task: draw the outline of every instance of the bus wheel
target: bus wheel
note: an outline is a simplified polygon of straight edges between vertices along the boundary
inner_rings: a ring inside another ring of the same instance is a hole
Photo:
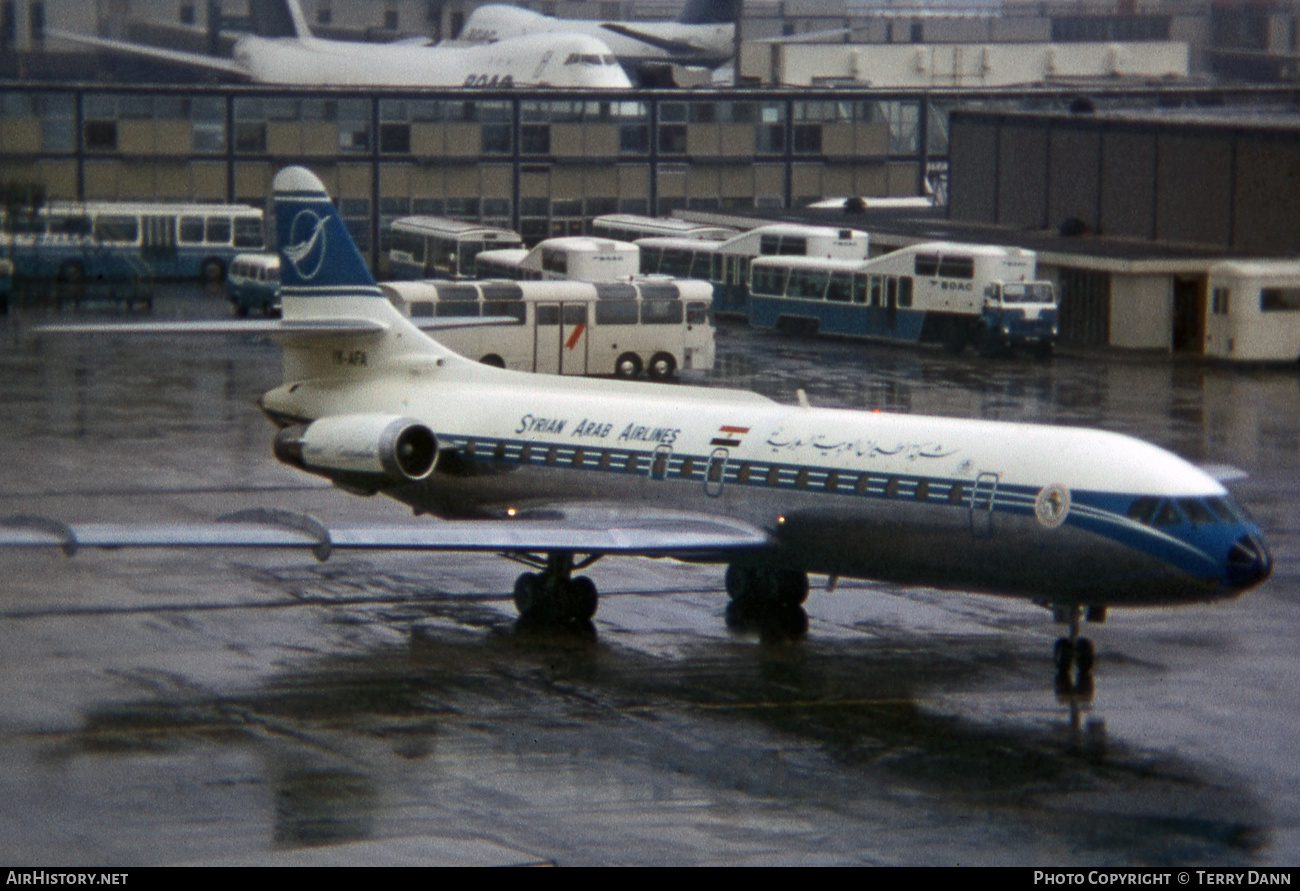
[[[201,263],[200,272],[201,280],[205,283],[219,283],[225,280],[225,268],[223,263],[217,258],[208,258]]]
[[[640,358],[634,353],[629,352],[621,355],[617,360],[615,366],[615,373],[617,377],[634,378],[641,374],[642,366]]]
[[[674,358],[670,354],[664,353],[657,353],[651,358],[649,366],[649,373],[652,378],[658,380],[665,380],[670,379],[674,375],[676,368],[676,363]]]
[[[504,360],[499,356],[495,354],[489,354],[484,356],[479,360],[481,364],[497,368],[504,369],[506,366]]]

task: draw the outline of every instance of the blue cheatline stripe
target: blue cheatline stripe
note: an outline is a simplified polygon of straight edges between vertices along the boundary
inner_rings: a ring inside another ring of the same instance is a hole
[[[740,462],[728,456],[722,480],[712,482],[763,489],[828,494],[950,507],[964,512],[971,511],[977,480],[892,474],[771,462]],[[655,468],[657,451],[524,440],[438,434],[436,438],[448,448],[460,450],[470,459],[527,466],[564,468],[643,476],[653,471],[656,478],[662,476]],[[1071,491],[1071,508],[1064,523],[1105,537],[1197,575],[1219,577],[1218,560],[1190,541],[1128,518],[1126,512],[1135,495]],[[1021,515],[1032,515],[1040,487],[998,483],[986,508],[984,491],[974,510]],[[662,479],[695,482],[707,481],[712,456],[669,453]],[[776,468],[775,482],[768,484],[769,473]],[[748,472],[742,482],[742,470],[748,465]],[[916,497],[924,485],[924,496]]]

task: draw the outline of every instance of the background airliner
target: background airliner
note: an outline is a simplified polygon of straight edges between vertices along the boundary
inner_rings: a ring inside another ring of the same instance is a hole
[[[710,67],[722,65],[732,58],[737,0],[688,0],[680,14],[674,21],[625,23],[613,21],[566,19],[543,15],[523,8],[501,4],[488,4],[474,9],[459,34],[459,40],[474,42],[496,41],[528,35],[553,34],[581,34],[597,38],[607,44],[625,67],[635,70],[647,63],[672,63]]]
[[[1146,442],[1100,430],[782,405],[743,391],[532,375],[478,365],[439,346],[387,301],[370,275],[318,177],[294,166],[274,177],[278,243],[281,247],[283,318],[251,322],[113,325],[114,331],[268,330],[284,341],[284,383],[261,398],[261,409],[279,428],[273,452],[283,462],[331,480],[347,493],[388,495],[439,519],[412,525],[328,528],[310,517],[263,511],[193,526],[70,525],[29,516],[0,522],[0,546],[309,546],[321,558],[340,548],[503,552],[536,564],[515,582],[515,603],[526,618],[585,624],[597,609],[596,585],[574,571],[608,554],[674,557],[725,564],[730,617],[760,617],[800,611],[810,572],[1015,596],[1051,607],[1070,628],[1055,650],[1059,669],[1087,672],[1093,661],[1092,645],[1077,635],[1082,617],[1101,618],[1107,606],[1168,606],[1238,595],[1267,578],[1273,565],[1258,528],[1211,475]],[[101,326],[63,326],[63,330],[106,330]]]
[[[525,35],[486,44],[431,45],[406,41],[388,44],[319,39],[311,35],[298,0],[253,0],[255,33],[238,35],[229,59],[49,29],[48,35],[112,51],[191,67],[257,83],[302,86],[468,87],[508,87],[631,88],[631,83],[608,46],[595,37],[574,33]]]

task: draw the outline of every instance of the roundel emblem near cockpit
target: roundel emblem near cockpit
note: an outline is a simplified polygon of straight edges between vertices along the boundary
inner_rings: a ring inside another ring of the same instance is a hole
[[[1069,490],[1062,485],[1055,484],[1044,487],[1038,494],[1034,506],[1036,519],[1045,527],[1052,528],[1060,526],[1065,520],[1069,512],[1071,500]]]

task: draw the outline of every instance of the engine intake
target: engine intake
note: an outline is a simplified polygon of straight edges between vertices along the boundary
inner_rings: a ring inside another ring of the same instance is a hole
[[[414,481],[429,477],[435,465],[439,448],[436,437],[428,427],[413,419],[394,415],[370,414],[356,414],[322,418],[308,425],[286,428],[276,435],[273,454],[282,462],[329,476],[337,474],[343,475],[380,476],[396,481]]]

